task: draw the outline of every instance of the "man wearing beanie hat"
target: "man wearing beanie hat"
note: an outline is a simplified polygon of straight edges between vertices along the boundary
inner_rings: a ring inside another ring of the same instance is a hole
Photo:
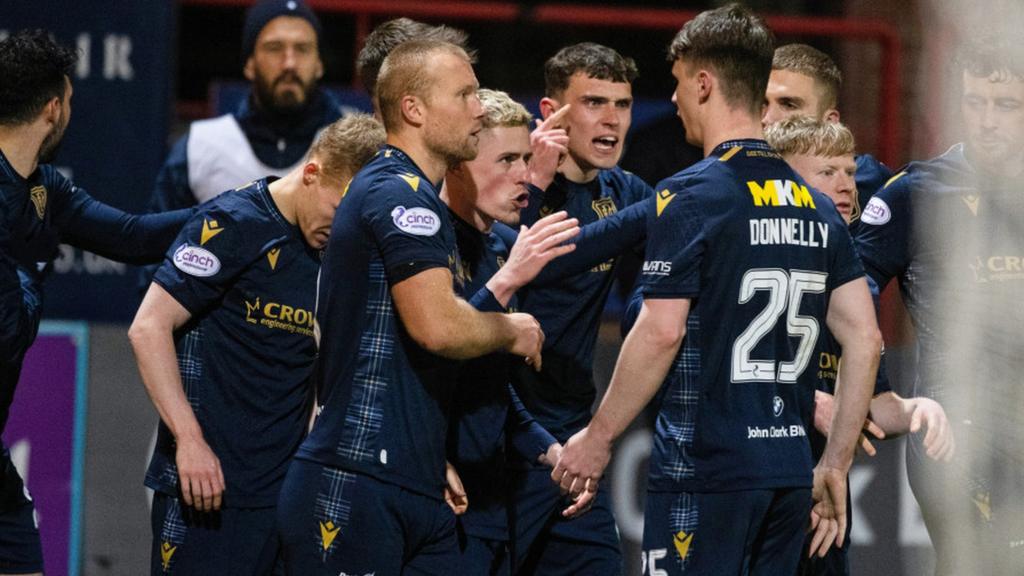
[[[252,84],[251,92],[234,113],[194,122],[186,135],[176,142],[159,174],[150,208],[155,211],[191,206],[206,201],[220,193],[267,175],[283,176],[301,163],[319,130],[340,117],[340,103],[316,85],[323,74],[323,65],[319,55],[321,28],[318,18],[301,0],[261,0],[247,10],[242,38],[243,73]]]

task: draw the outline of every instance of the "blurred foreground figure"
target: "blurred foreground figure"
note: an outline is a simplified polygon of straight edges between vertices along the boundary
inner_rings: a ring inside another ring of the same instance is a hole
[[[918,333],[918,359],[915,395],[933,398],[947,408],[958,448],[952,467],[929,460],[921,437],[911,437],[907,452],[908,474],[937,554],[936,574],[1020,574],[1024,566],[1024,420],[1021,384],[1024,362],[1024,309],[1020,302],[1024,281],[1021,256],[1024,251],[1024,199],[1019,178],[1024,170],[1024,63],[1018,41],[993,36],[976,38],[961,52],[959,74],[966,139],[935,159],[912,163],[896,176],[866,205],[857,242],[867,273],[880,288],[895,276]]]

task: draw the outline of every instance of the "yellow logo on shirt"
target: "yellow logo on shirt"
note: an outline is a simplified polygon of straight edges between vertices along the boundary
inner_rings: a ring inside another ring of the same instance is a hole
[[[973,216],[977,216],[978,209],[979,203],[980,198],[976,195],[967,195],[962,197],[963,202],[964,202],[971,212]]]
[[[755,181],[748,181],[747,184],[755,206],[791,206],[805,208],[816,209],[813,199],[807,187],[790,180],[782,180],[776,179],[759,183]]]
[[[45,187],[41,185],[37,185],[30,190],[30,198],[36,210],[37,217],[41,220],[44,218],[47,199],[47,191]]]
[[[335,526],[332,521],[328,520],[326,523],[321,521],[319,524],[323,549],[325,552],[329,549],[340,530],[340,527]]]
[[[982,517],[987,521],[991,521],[991,498],[989,492],[978,491],[972,496],[972,500],[978,509]]]
[[[262,304],[258,296],[254,303],[244,299],[246,310],[246,322],[264,326],[268,328],[277,329],[308,336],[314,336],[313,330],[315,317],[313,313],[304,309],[272,301]]]
[[[280,248],[275,248],[268,251],[267,254],[268,261],[272,270],[275,270],[281,250]]]
[[[693,538],[693,533],[687,534],[683,531],[680,531],[673,535],[673,541],[675,548],[680,557],[680,560],[685,560]]]
[[[169,570],[171,560],[177,548],[176,546],[172,546],[170,542],[164,541],[161,545],[160,552],[161,556],[162,568],[165,572]]]
[[[201,246],[224,230],[224,228],[218,224],[217,220],[212,220],[204,219],[201,235],[201,240],[200,244]]]
[[[410,174],[399,175],[413,190],[414,192],[418,190],[418,186],[420,181],[420,177]]]
[[[669,189],[664,189],[656,195],[656,216],[659,217],[668,205],[675,197],[677,193],[670,193]]]

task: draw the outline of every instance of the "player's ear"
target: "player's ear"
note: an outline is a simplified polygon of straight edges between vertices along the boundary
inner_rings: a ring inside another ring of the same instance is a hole
[[[556,111],[562,107],[559,101],[549,97],[545,97],[540,100],[539,106],[542,118],[546,119],[552,115]]]
[[[316,182],[320,177],[321,173],[321,169],[317,161],[310,159],[303,165],[303,184],[308,186],[316,183]]]
[[[702,104],[708,100],[711,94],[712,88],[714,84],[714,78],[708,71],[701,69],[696,75],[698,101]]]
[[[839,111],[833,108],[829,108],[824,114],[823,119],[825,122],[834,123],[840,123],[840,115]]]
[[[424,122],[424,109],[422,100],[416,96],[412,95],[404,95],[400,102],[400,109],[402,114],[406,121],[415,126],[421,126]]]
[[[54,125],[59,119],[63,109],[63,102],[61,98],[54,96],[47,102],[42,111],[43,117],[46,122]]]

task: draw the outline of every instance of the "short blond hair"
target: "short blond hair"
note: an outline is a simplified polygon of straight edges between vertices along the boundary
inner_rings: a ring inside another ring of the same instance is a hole
[[[484,111],[483,128],[504,127],[515,127],[524,126],[528,128],[533,117],[522,104],[514,100],[504,91],[481,88],[477,93]]]
[[[317,158],[328,176],[340,178],[351,177],[363,167],[385,144],[385,132],[381,123],[372,116],[362,113],[352,113],[334,122],[322,130],[309,152],[309,158]]]
[[[797,116],[769,125],[765,131],[765,139],[781,156],[804,155],[831,157],[853,155],[855,151],[855,140],[850,130],[841,123],[824,121],[805,116]]]
[[[389,132],[397,130],[401,125],[401,101],[405,96],[412,95],[425,99],[429,89],[436,80],[430,65],[432,58],[438,53],[455,55],[471,64],[471,59],[464,49],[446,41],[434,39],[422,39],[404,42],[393,49],[385,59],[381,67],[377,82],[375,101],[385,128]]]

